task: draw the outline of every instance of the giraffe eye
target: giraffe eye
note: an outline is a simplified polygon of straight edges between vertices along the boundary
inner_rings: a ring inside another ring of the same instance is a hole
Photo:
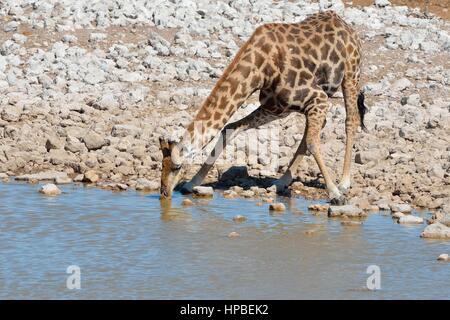
[[[181,164],[172,164],[172,170],[177,171],[181,169]]]

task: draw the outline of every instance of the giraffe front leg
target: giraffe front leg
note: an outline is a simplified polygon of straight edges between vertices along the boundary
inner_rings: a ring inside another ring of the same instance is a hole
[[[237,126],[237,121],[224,127],[220,134],[220,136],[208,158],[197,173],[195,174],[193,178],[182,186],[181,191],[184,194],[192,193],[194,187],[200,185],[203,181],[219,156],[229,141],[231,141],[239,132],[240,126]]]
[[[226,146],[231,141],[241,132],[251,128],[256,128],[269,122],[277,118],[260,107],[242,119],[229,124],[224,127],[216,144],[205,163],[203,164],[201,168],[192,179],[183,186],[181,191],[187,193],[192,191],[193,187],[200,185]]]

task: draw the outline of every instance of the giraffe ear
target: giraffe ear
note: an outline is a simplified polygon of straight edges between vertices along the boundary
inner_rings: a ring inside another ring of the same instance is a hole
[[[168,140],[161,136],[160,138],[159,136],[160,149],[162,150],[169,149],[169,145]]]
[[[169,139],[168,142],[168,146],[170,150],[172,150],[174,146],[175,146],[177,142],[175,140],[171,139]]]

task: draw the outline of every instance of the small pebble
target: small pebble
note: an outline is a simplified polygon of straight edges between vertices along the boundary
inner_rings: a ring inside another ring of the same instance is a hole
[[[84,178],[84,175],[83,174],[79,174],[72,180],[75,182],[82,182]]]
[[[183,199],[182,204],[184,206],[189,206],[193,205],[193,202],[189,199]]]
[[[438,258],[437,259],[437,260],[442,261],[450,262],[450,258],[449,254],[440,254]]]
[[[237,197],[238,197],[238,196],[237,192],[236,192],[232,190],[227,190],[223,192],[223,197],[227,199],[233,199]]]
[[[272,203],[274,204],[270,204],[269,209],[269,210],[273,211],[277,211],[281,212],[286,210],[285,205],[282,203]]]
[[[392,218],[397,219],[399,219],[405,216],[405,214],[401,212],[396,212],[392,214]]]
[[[240,234],[236,232],[232,231],[234,232],[230,232],[228,235],[229,238],[235,238],[240,237]]]
[[[314,211],[326,211],[324,212],[328,211],[329,205],[315,204],[308,206],[308,208],[309,210]]]
[[[363,224],[362,222],[356,221],[342,221],[341,224],[343,226],[359,226]]]
[[[117,183],[116,186],[119,190],[126,190],[128,189],[128,185],[123,183]]]
[[[241,223],[239,222],[243,222],[247,220],[247,218],[245,216],[241,215],[237,215],[233,217],[233,221]]]
[[[44,185],[40,188],[39,192],[46,195],[52,196],[61,194],[61,192],[59,188],[54,184],[48,184]]]

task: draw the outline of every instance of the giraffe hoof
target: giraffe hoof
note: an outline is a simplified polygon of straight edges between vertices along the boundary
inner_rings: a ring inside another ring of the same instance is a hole
[[[337,198],[332,198],[330,201],[331,205],[336,205],[338,206],[347,204],[347,201],[345,197],[343,196],[341,196]]]
[[[342,194],[346,194],[350,188],[350,184],[351,183],[347,182],[342,181],[337,187],[338,187],[338,189],[341,193]]]
[[[346,194],[348,192],[349,188],[345,186],[341,185],[340,186],[339,184],[338,189],[341,193],[342,194]]]
[[[287,187],[285,185],[285,187],[279,190],[277,188],[277,194],[281,196],[290,197],[291,195],[291,190]]]
[[[286,196],[290,196],[291,193],[290,192],[289,185],[285,183],[282,183],[279,181],[272,186],[275,186],[276,188],[276,193],[279,195]]]

